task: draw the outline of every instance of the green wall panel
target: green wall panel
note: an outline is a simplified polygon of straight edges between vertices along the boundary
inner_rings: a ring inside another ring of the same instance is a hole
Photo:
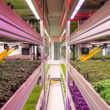
[[[54,60],[60,60],[60,42],[54,42]]]

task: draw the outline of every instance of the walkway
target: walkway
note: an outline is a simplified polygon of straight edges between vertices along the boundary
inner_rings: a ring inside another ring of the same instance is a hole
[[[47,110],[64,110],[64,104],[62,92],[61,86],[61,82],[59,81],[52,81],[50,87],[49,97],[48,101]],[[54,64],[52,64],[49,69],[48,75],[49,73],[50,75],[50,77],[53,78],[60,78],[60,74],[61,70],[60,65]]]

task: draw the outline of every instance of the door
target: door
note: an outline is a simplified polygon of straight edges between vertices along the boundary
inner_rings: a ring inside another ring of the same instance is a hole
[[[60,60],[60,42],[54,42],[54,60]]]

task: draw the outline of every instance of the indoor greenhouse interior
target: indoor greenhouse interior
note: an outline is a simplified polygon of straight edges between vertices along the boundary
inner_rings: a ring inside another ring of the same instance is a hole
[[[0,0],[0,110],[110,110],[110,0]]]

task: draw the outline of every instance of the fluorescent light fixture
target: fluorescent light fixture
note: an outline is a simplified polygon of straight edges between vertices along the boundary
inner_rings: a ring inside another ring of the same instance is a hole
[[[45,32],[48,38],[49,37],[50,37],[47,31],[46,30],[45,28]]]
[[[79,0],[77,6],[76,5],[75,9],[72,14],[70,19],[73,19],[81,7],[85,0]]]
[[[49,42],[51,42],[50,36],[49,38]]]
[[[32,2],[32,0],[26,0],[27,3],[32,11],[36,18],[37,19],[38,19],[39,21],[40,17],[37,12]]]
[[[61,36],[60,38],[60,43],[61,41]]]
[[[61,36],[61,37],[66,33],[66,29],[65,28]]]

